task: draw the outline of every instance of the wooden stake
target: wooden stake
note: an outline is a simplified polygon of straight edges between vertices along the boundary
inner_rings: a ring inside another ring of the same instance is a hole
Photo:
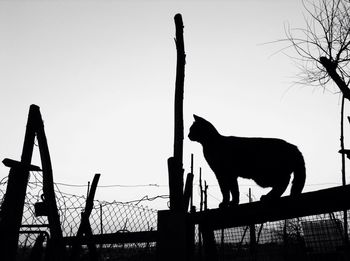
[[[168,159],[169,188],[170,200],[170,209],[174,211],[184,211],[183,202],[183,136],[183,99],[184,87],[185,65],[185,56],[183,36],[183,24],[181,14],[178,14],[174,16],[176,31],[176,36],[175,40],[177,52],[177,60],[176,75],[175,90],[174,113],[174,146],[173,157]]]
[[[187,176],[185,185],[184,198],[184,209],[187,213],[187,211],[189,207],[189,204],[191,208],[192,207],[191,202],[191,197],[193,185],[193,179],[194,175],[192,173],[188,173]]]
[[[52,253],[50,260],[65,260],[65,249],[63,243],[62,234],[55,196],[51,163],[44,127],[39,108],[36,104],[30,106],[26,131],[21,158],[21,162],[17,162],[7,159],[4,160],[4,164],[11,167],[6,195],[2,206],[0,222],[0,253],[4,256],[8,257],[8,260],[15,260],[17,248],[19,233],[23,212],[24,203],[30,170],[37,170],[41,168],[30,165],[33,152],[35,135],[37,137],[42,167],[43,177],[43,188],[44,198],[46,202],[50,232],[50,242],[48,242],[52,247],[50,253]]]
[[[204,182],[204,211],[208,210],[207,198],[207,194],[208,186],[205,180]]]
[[[250,233],[250,248],[252,252],[254,252],[256,247],[256,233],[255,224],[251,224],[249,227]],[[249,203],[253,202],[252,201],[251,188],[249,188]]]
[[[345,150],[344,139],[344,111],[345,99],[344,95],[342,95],[341,112],[341,123],[340,121],[341,127],[340,143],[341,149],[343,152]],[[347,246],[349,245],[348,225],[348,219],[347,210],[344,210],[343,212],[344,220],[343,218],[344,224],[344,245]],[[342,185],[345,186],[346,184],[346,175],[345,158],[345,154],[343,153],[341,154],[342,166]]]
[[[183,156],[183,140],[184,136],[183,131],[183,110],[184,88],[185,66],[185,57],[186,57],[184,48],[183,29],[184,27],[181,14],[176,14],[174,18],[176,30],[176,36],[175,40],[177,52],[177,57],[176,78],[175,87],[174,122],[174,158],[182,164]]]
[[[82,212],[81,218],[81,222],[77,233],[75,243],[73,244],[71,258],[69,259],[73,261],[78,260],[79,249],[83,239],[84,233],[86,237],[92,238],[92,232],[89,220],[89,217],[93,208],[93,202],[98,183],[100,176],[100,174],[95,174],[91,186],[86,202],[84,212]],[[89,252],[91,261],[97,261],[98,257],[97,256],[97,252],[95,242],[89,242],[88,245]]]
[[[200,212],[203,211],[203,193],[202,178],[202,171],[200,167],[199,172],[199,180],[200,196]]]
[[[63,239],[62,232],[60,224],[60,218],[58,213],[56,199],[54,189],[53,174],[50,156],[42,118],[40,112],[39,107],[35,105],[30,106],[35,112],[36,135],[37,137],[41,161],[42,166],[43,178],[43,190],[44,196],[48,210],[48,217],[50,232],[50,241],[53,250],[51,260],[65,260],[65,248],[63,244]]]
[[[22,166],[29,166],[32,158],[35,135],[34,116],[35,118],[35,110],[31,105],[29,112],[21,158],[21,162],[12,166],[10,170],[6,192],[4,200],[1,206],[0,221],[0,250],[1,256],[6,258],[11,261],[16,259],[19,234],[19,231],[23,214],[23,210],[26,192],[29,176],[29,168]]]

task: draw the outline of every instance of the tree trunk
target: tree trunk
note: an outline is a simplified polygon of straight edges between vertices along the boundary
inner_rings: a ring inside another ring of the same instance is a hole
[[[328,74],[331,78],[336,84],[344,95],[344,98],[348,99],[350,102],[350,90],[345,82],[336,71],[337,65],[328,58],[326,57],[320,57],[320,62],[325,68]]]

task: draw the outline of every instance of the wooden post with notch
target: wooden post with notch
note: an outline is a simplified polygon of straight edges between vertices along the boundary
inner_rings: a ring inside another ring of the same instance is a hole
[[[43,191],[45,203],[47,209],[48,219],[50,231],[50,246],[52,255],[51,260],[63,260],[65,251],[63,243],[63,237],[61,228],[60,223],[60,218],[57,210],[57,206],[55,194],[54,189],[53,174],[51,160],[49,150],[45,133],[44,126],[40,111],[38,106],[32,104],[31,108],[35,111],[35,117],[36,133],[41,161],[43,176]]]
[[[40,112],[39,107],[31,104],[29,112],[21,159],[20,162],[8,159],[4,159],[3,163],[10,168],[9,178],[5,197],[1,207],[0,220],[0,254],[7,260],[15,260],[16,256],[19,235],[27,186],[29,177],[29,171],[37,171],[41,168],[30,165],[33,152],[35,135],[37,137],[42,166],[43,176],[43,186],[44,198],[46,202],[49,224],[51,239],[50,237],[51,253],[50,260],[64,260],[65,249],[63,243],[62,234],[55,196],[53,182],[51,162],[44,130],[44,127]]]
[[[174,18],[176,30],[176,36],[175,40],[177,53],[177,60],[176,75],[175,90],[174,113],[174,140],[173,157],[168,159],[169,182],[170,202],[170,209],[174,211],[183,211],[184,207],[183,202],[183,140],[184,136],[183,123],[183,106],[184,88],[185,66],[185,56],[183,33],[183,28],[184,28],[181,14],[176,14]]]
[[[185,66],[185,55],[183,35],[183,23],[181,14],[176,14],[174,18],[176,30],[176,36],[175,40],[177,53],[176,80],[175,85],[174,120],[174,147],[173,156],[168,159],[169,190],[170,198],[170,211],[158,211],[158,230],[157,253],[157,260],[189,260],[189,242],[193,240],[189,240],[186,232],[189,224],[185,209],[183,190],[183,140],[184,136],[183,123],[183,104],[184,88]]]
[[[6,192],[1,208],[0,217],[0,252],[3,257],[11,261],[16,259],[17,247],[18,245],[19,231],[23,214],[23,210],[26,192],[29,176],[29,171],[33,169],[30,165],[32,157],[35,135],[35,129],[33,125],[34,111],[31,107],[28,116],[27,124],[21,158],[20,162],[7,159],[3,161],[4,165],[10,167]]]

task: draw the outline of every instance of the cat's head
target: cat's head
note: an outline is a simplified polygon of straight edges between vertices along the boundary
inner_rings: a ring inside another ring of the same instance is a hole
[[[213,135],[219,134],[218,133],[213,125],[208,121],[196,115],[193,115],[194,119],[195,120],[190,128],[190,130],[188,136],[191,141],[196,141],[200,143],[204,142]]]

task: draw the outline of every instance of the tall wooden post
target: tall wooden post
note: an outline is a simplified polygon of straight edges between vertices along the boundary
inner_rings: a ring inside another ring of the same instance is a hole
[[[341,110],[341,114],[340,131],[341,129],[340,138],[340,143],[341,151],[343,151],[345,150],[344,139],[344,114],[345,98],[343,94],[342,96]],[[343,211],[344,231],[344,246],[348,247],[349,245],[348,225],[348,219],[347,210],[345,210]],[[342,175],[342,185],[345,186],[346,184],[346,175],[345,154],[343,153],[341,153],[342,167],[342,171],[341,169]]]
[[[63,243],[63,237],[61,228],[60,223],[60,218],[57,210],[57,206],[54,189],[53,174],[51,160],[43,123],[39,107],[35,105],[31,105],[31,107],[35,112],[35,116],[36,132],[38,143],[42,167],[43,175],[43,192],[48,214],[48,218],[51,237],[50,242],[53,255],[52,258],[54,260],[64,260],[64,255],[65,251]]]
[[[22,152],[21,161],[16,164],[12,164],[9,174],[8,182],[5,197],[1,207],[0,220],[0,253],[4,260],[15,260],[16,256],[19,235],[19,231],[21,223],[26,192],[29,176],[30,164],[32,158],[35,134],[34,122],[33,119],[35,115],[35,110],[31,107],[29,112],[26,130]]]
[[[184,136],[183,123],[183,107],[185,64],[185,56],[183,34],[183,23],[181,14],[176,14],[174,18],[176,30],[176,36],[175,40],[177,52],[177,61],[176,74],[174,112],[174,147],[173,156],[168,159],[169,190],[170,198],[170,211],[158,211],[158,231],[157,254],[157,260],[190,260],[191,253],[188,252],[191,248],[190,243],[192,240],[186,232],[190,229],[187,215],[185,209],[183,190],[183,140]]]
[[[176,14],[174,18],[176,30],[176,36],[175,40],[177,52],[177,60],[176,75],[175,90],[174,113],[174,140],[173,157],[168,159],[169,181],[170,203],[170,209],[176,211],[183,211],[184,206],[183,203],[183,140],[184,136],[183,123],[183,106],[184,88],[185,66],[185,56],[183,34],[183,23],[181,14]]]

